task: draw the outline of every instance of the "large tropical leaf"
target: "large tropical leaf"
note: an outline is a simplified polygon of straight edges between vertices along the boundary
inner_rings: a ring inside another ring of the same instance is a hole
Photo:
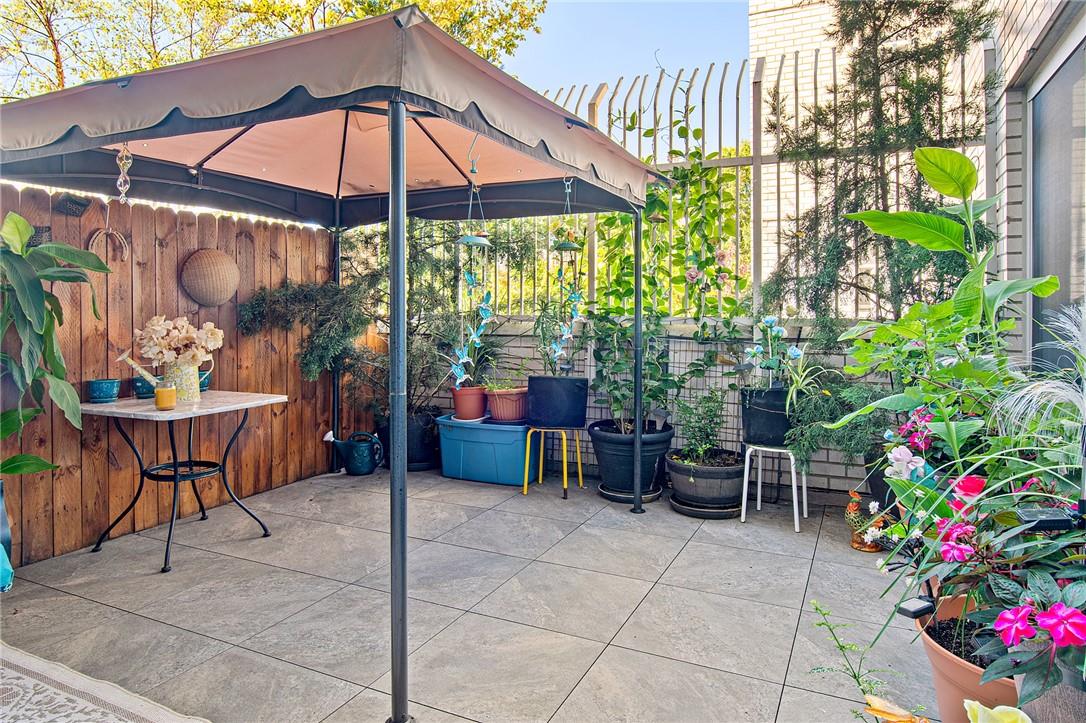
[[[43,332],[45,319],[45,307],[44,290],[34,268],[26,259],[6,248],[0,248],[0,266],[13,289],[19,306],[30,323],[33,330],[39,334]]]
[[[993,249],[989,248],[985,253],[980,262],[963,277],[952,299],[954,312],[972,322],[979,320],[983,307],[983,292],[985,285],[987,266],[993,254]]]
[[[110,269],[96,254],[64,244],[56,243],[47,243],[34,247],[29,251],[30,255],[46,255],[84,269],[104,273],[110,273]]]
[[[12,475],[33,474],[54,469],[58,467],[37,456],[28,454],[17,454],[0,461],[0,475]]]
[[[5,439],[21,430],[25,425],[37,416],[42,413],[43,410],[39,408],[28,408],[26,409],[13,409],[0,413],[0,439]]]
[[[854,419],[880,409],[891,411],[906,411],[915,408],[920,402],[919,398],[907,392],[890,395],[882,399],[878,400],[848,414],[835,422],[822,424],[829,429],[838,429],[845,426]]]
[[[5,217],[3,223],[0,227],[0,238],[7,247],[16,254],[23,255],[27,241],[33,236],[34,228],[24,218],[13,212],[8,212]]]
[[[870,210],[861,212],[845,214],[845,218],[862,222],[875,233],[902,239],[914,244],[933,251],[956,251],[968,256],[964,241],[964,228],[961,224],[946,217],[920,212],[907,211],[897,212],[886,212],[878,210]]]
[[[86,272],[82,269],[69,267],[49,266],[38,270],[38,277],[42,280],[47,281],[80,282],[88,282],[89,278]]]
[[[975,165],[967,156],[951,149],[935,147],[924,147],[914,150],[914,159],[917,169],[932,188],[941,194],[962,200],[969,199],[977,185],[978,178]]]
[[[59,378],[66,378],[67,372],[53,316],[49,315],[47,319],[46,328],[43,338],[43,356],[46,364],[53,375]]]
[[[66,418],[76,429],[82,429],[81,421],[80,402],[75,388],[66,380],[47,374],[49,397],[63,411]]]
[[[1029,292],[1038,297],[1047,297],[1059,289],[1060,285],[1059,278],[1053,275],[1049,276],[1007,280],[999,280],[988,283],[984,289],[984,307],[989,318],[994,319],[997,312],[1010,298],[1018,294]]]
[[[19,360],[23,378],[27,380],[32,379],[41,359],[43,338],[41,334],[34,331],[30,322],[22,312],[21,308],[16,305],[12,310],[14,323],[20,339],[20,353]]]
[[[971,214],[964,203],[943,207],[939,210],[953,214],[961,218],[968,223],[972,223],[978,220],[1001,199],[998,194],[989,198],[977,200],[972,203]]]

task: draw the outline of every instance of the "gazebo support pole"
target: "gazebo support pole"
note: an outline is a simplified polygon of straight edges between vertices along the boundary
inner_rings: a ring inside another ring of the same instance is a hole
[[[639,514],[644,512],[642,504],[642,481],[641,459],[642,437],[643,396],[642,381],[643,359],[643,318],[642,271],[642,215],[640,209],[634,208],[633,224],[634,248],[633,256],[634,272],[634,316],[633,325],[634,360],[633,379],[634,390],[633,485],[633,504],[632,513]]]
[[[342,283],[341,264],[341,245],[343,229],[341,225],[341,200],[337,197],[335,201],[335,225],[331,232],[331,239],[332,281],[338,286]],[[341,398],[342,376],[341,370],[337,368],[332,370],[332,391],[331,403],[332,413],[331,428],[334,438],[341,439]],[[330,471],[335,472],[339,469],[336,445],[332,444],[330,458]]]
[[[401,101],[391,101],[388,108],[390,168],[389,212],[388,216],[390,284],[390,355],[389,378],[390,402],[390,448],[391,588],[391,717],[388,723],[406,723],[412,719],[408,712],[408,675],[406,561],[406,256],[406,215],[405,104]]]

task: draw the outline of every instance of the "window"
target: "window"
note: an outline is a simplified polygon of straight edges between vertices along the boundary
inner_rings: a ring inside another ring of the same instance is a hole
[[[1030,198],[1029,228],[1032,248],[1033,275],[1055,274],[1060,278],[1061,290],[1046,299],[1033,299],[1033,341],[1035,345],[1051,338],[1044,328],[1046,312],[1074,303],[1082,304],[1086,287],[1086,41],[1082,41],[1032,96],[1029,108]],[[1041,350],[1034,355],[1056,364],[1055,350]]]

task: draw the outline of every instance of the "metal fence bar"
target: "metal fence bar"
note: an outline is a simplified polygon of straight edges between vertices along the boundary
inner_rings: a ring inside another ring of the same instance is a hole
[[[752,143],[752,155],[754,159],[751,171],[752,220],[751,237],[751,276],[752,308],[756,317],[761,311],[762,255],[762,212],[761,208],[762,164],[761,156],[762,134],[762,89],[764,69],[764,58],[758,58],[754,69],[751,89]],[[739,198],[737,182],[736,206],[738,215]],[[740,225],[738,217],[736,227],[738,237]]]

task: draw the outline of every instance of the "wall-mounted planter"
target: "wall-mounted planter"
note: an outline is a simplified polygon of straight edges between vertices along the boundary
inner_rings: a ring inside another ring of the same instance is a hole
[[[448,414],[437,419],[441,442],[442,474],[447,477],[482,482],[520,486],[523,482],[527,429],[527,425],[491,424],[484,422],[461,422]],[[534,480],[538,463],[538,449],[533,446],[529,463],[529,481]]]

